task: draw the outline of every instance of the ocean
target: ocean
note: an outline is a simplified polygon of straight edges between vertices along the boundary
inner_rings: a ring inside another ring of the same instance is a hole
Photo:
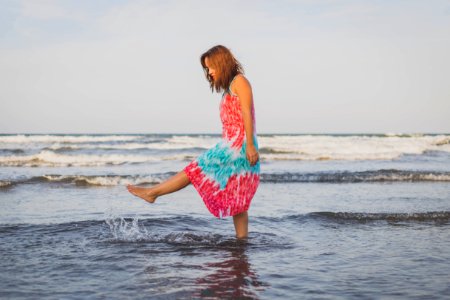
[[[249,209],[249,239],[236,241],[232,218],[217,219],[209,213],[192,185],[178,192],[160,197],[153,205],[129,194],[124,186],[128,184],[153,185],[177,173],[192,160],[221,139],[219,134],[162,134],[0,135],[0,298],[13,299],[324,299],[450,299],[450,134],[393,134],[258,134],[261,158],[261,183]]]

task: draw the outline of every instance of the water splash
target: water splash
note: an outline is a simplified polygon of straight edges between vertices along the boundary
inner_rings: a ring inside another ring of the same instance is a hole
[[[149,233],[143,225],[139,225],[139,221],[137,217],[133,218],[130,222],[121,217],[119,218],[109,217],[105,221],[109,228],[114,240],[119,241],[139,241],[148,239]]]

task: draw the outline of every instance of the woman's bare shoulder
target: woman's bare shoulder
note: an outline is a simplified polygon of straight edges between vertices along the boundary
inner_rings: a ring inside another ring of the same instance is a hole
[[[241,90],[251,89],[251,86],[249,80],[242,74],[238,74],[233,82],[232,91],[234,94],[238,94]]]
[[[241,83],[245,83],[250,84],[250,83],[246,76],[242,74],[240,74],[236,75],[236,77],[235,82],[243,84]]]

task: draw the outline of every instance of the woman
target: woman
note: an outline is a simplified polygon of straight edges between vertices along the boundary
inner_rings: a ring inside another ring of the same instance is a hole
[[[180,190],[191,183],[199,193],[209,211],[218,218],[233,216],[236,234],[237,238],[246,238],[248,234],[248,209],[259,184],[259,178],[260,168],[252,90],[249,82],[243,74],[243,68],[226,47],[219,45],[210,49],[202,55],[200,61],[212,91],[223,92],[220,104],[220,115],[223,127],[221,141],[187,165],[183,170],[167,180],[150,188],[143,188],[130,185],[126,187],[133,194],[151,203],[155,201],[157,197]]]

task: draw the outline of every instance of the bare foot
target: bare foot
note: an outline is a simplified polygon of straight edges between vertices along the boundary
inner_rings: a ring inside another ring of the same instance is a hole
[[[128,191],[134,195],[143,199],[150,203],[152,203],[156,200],[157,196],[153,193],[151,188],[145,188],[132,185],[127,185],[127,187]]]

